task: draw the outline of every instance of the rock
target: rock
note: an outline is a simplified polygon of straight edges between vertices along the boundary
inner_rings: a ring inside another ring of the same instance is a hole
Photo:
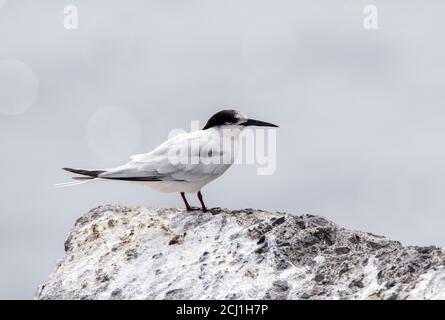
[[[369,247],[373,249],[374,250],[379,250],[385,247],[388,244],[382,243],[371,241],[368,242]]]
[[[277,280],[272,283],[272,287],[266,292],[265,299],[278,300],[283,300],[287,298],[288,296],[289,286],[286,280]]]
[[[154,254],[152,257],[153,259],[157,259],[161,257],[162,257],[163,254],[161,253],[156,253],[158,254]]]
[[[324,279],[324,275],[322,274],[318,274],[314,277],[314,281],[318,282],[322,282]]]
[[[164,299],[173,300],[179,299],[183,298],[184,294],[184,290],[181,288],[177,289],[175,289],[167,291],[165,295]]]
[[[309,235],[303,239],[303,245],[307,247],[310,246],[317,244],[319,242],[320,242],[319,238],[314,236],[315,235]]]
[[[350,252],[350,249],[347,247],[338,247],[337,249],[336,247],[334,251],[338,254],[346,254]]]
[[[281,224],[285,222],[285,217],[283,217],[285,216],[281,217],[273,221],[272,226],[276,226]]]
[[[430,253],[437,249],[437,248],[433,246],[429,246],[427,247],[417,247],[416,249],[419,253],[426,254]]]
[[[107,205],[96,208],[79,218],[65,243],[65,256],[49,279],[40,287],[35,299],[445,299],[445,253],[443,248],[403,246],[398,242],[364,232],[347,230],[320,216],[308,215],[297,216],[280,212],[275,213],[249,208],[235,211],[219,208],[212,209],[207,212],[187,212],[181,209],[169,208],[131,208]]]
[[[259,245],[265,242],[266,238],[266,236],[264,235],[258,240],[257,244]]]
[[[352,280],[350,284],[349,285],[350,288],[356,287],[362,289],[364,288],[364,284],[363,284],[362,280]]]
[[[175,235],[170,239],[169,244],[169,245],[182,244],[184,240],[183,241],[185,234],[183,235]]]
[[[272,284],[275,290],[280,292],[284,292],[289,290],[289,286],[287,282],[288,281],[282,280],[277,280],[272,283],[274,284]]]
[[[138,253],[136,248],[132,248],[128,249],[125,253],[128,261],[129,260],[136,259],[138,257]]]

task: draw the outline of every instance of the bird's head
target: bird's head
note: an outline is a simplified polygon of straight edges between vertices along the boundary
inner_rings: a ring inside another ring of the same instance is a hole
[[[236,110],[223,110],[218,112],[211,117],[206,124],[203,129],[204,130],[211,128],[224,127],[229,127],[238,128],[242,129],[248,126],[257,126],[274,127],[278,127],[278,126],[270,123],[249,118],[242,113]]]

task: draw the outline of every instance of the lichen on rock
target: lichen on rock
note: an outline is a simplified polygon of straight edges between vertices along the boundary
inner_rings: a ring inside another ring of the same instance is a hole
[[[175,208],[134,208],[106,205],[94,209],[77,220],[73,229],[65,243],[65,256],[49,279],[39,289],[36,299],[445,299],[445,253],[442,248],[428,247],[402,246],[400,242],[391,240],[365,232],[347,230],[322,217],[310,215],[299,216],[291,214],[251,209],[231,210],[217,208],[205,213],[199,211],[189,212]]]

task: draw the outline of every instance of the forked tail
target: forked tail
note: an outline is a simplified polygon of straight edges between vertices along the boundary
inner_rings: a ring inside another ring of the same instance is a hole
[[[104,170],[93,170],[83,169],[65,168],[61,168],[64,170],[73,173],[81,175],[86,176],[93,178],[95,178],[102,173],[107,172]]]
[[[61,168],[64,170],[73,173],[81,175],[82,176],[74,177],[72,178],[77,181],[74,181],[56,184],[55,183],[54,188],[63,188],[75,186],[83,184],[90,182],[94,180],[102,173],[107,172],[104,170],[91,170],[83,169],[65,168]]]

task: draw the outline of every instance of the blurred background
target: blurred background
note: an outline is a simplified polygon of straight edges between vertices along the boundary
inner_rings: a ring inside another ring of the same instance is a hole
[[[52,189],[55,183],[69,181],[70,175],[59,169],[64,166],[91,167],[111,167],[126,161],[129,154],[146,152],[164,141],[172,128],[190,129],[190,120],[206,121],[213,113],[227,107],[239,109],[251,117],[280,124],[277,134],[277,170],[273,176],[257,176],[255,165],[237,165],[203,190],[208,205],[235,208],[250,207],[324,216],[345,227],[377,233],[413,245],[445,245],[445,153],[444,98],[445,44],[443,40],[445,1],[428,1],[294,0],[263,1],[259,0],[134,0],[122,1],[0,0],[0,298],[33,298],[38,286],[54,271],[57,260],[63,257],[63,243],[77,218],[95,206],[110,203],[131,206],[183,206],[178,194],[158,194],[141,186],[116,183],[91,184],[65,189]],[[364,7],[370,4],[378,8],[378,30],[364,29]],[[78,29],[65,29],[64,7],[73,4],[78,8]]]

